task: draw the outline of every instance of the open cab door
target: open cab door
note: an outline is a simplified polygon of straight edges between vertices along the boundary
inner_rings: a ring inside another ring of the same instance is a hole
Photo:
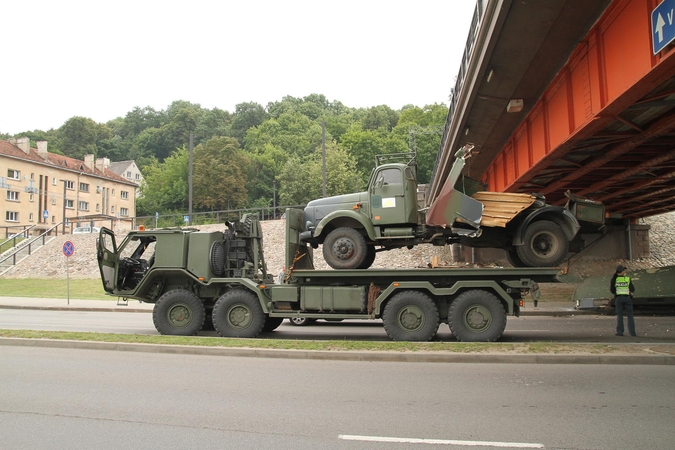
[[[97,241],[97,258],[104,290],[109,293],[113,293],[116,287],[117,272],[118,268],[119,256],[114,234],[110,229],[103,227],[99,233],[99,237]]]

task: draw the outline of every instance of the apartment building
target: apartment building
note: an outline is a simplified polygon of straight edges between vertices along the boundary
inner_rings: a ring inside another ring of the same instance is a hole
[[[137,184],[122,177],[110,170],[111,161],[107,158],[94,159],[94,155],[85,155],[84,161],[47,152],[47,141],[37,141],[37,149],[31,148],[29,138],[16,138],[8,141],[0,140],[0,226],[36,225],[37,229],[44,230],[60,223],[98,223],[109,226],[128,228],[135,213]]]

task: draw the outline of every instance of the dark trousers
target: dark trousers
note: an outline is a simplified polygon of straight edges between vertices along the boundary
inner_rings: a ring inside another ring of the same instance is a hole
[[[617,334],[623,334],[624,332],[623,314],[624,308],[627,316],[627,325],[630,336],[636,336],[634,319],[633,312],[633,306],[631,298],[628,296],[617,296],[615,302],[616,313],[617,321],[617,329],[616,327]]]

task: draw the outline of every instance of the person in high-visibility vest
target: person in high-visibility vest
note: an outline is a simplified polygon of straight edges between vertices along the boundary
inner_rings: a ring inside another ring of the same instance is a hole
[[[623,336],[624,331],[623,314],[624,308],[627,316],[627,325],[630,336],[636,336],[633,309],[632,299],[635,289],[632,279],[626,275],[626,268],[620,264],[616,269],[616,271],[611,280],[610,285],[610,290],[615,297],[615,306],[617,319],[616,336]]]

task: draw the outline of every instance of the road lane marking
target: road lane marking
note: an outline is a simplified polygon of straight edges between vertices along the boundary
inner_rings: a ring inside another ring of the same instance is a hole
[[[404,438],[392,437],[370,436],[350,435],[339,435],[338,438],[344,440],[376,442],[404,443],[423,444],[451,445],[464,446],[486,446],[504,448],[544,448],[544,444],[534,443],[500,442],[482,441],[449,440],[439,439]]]

